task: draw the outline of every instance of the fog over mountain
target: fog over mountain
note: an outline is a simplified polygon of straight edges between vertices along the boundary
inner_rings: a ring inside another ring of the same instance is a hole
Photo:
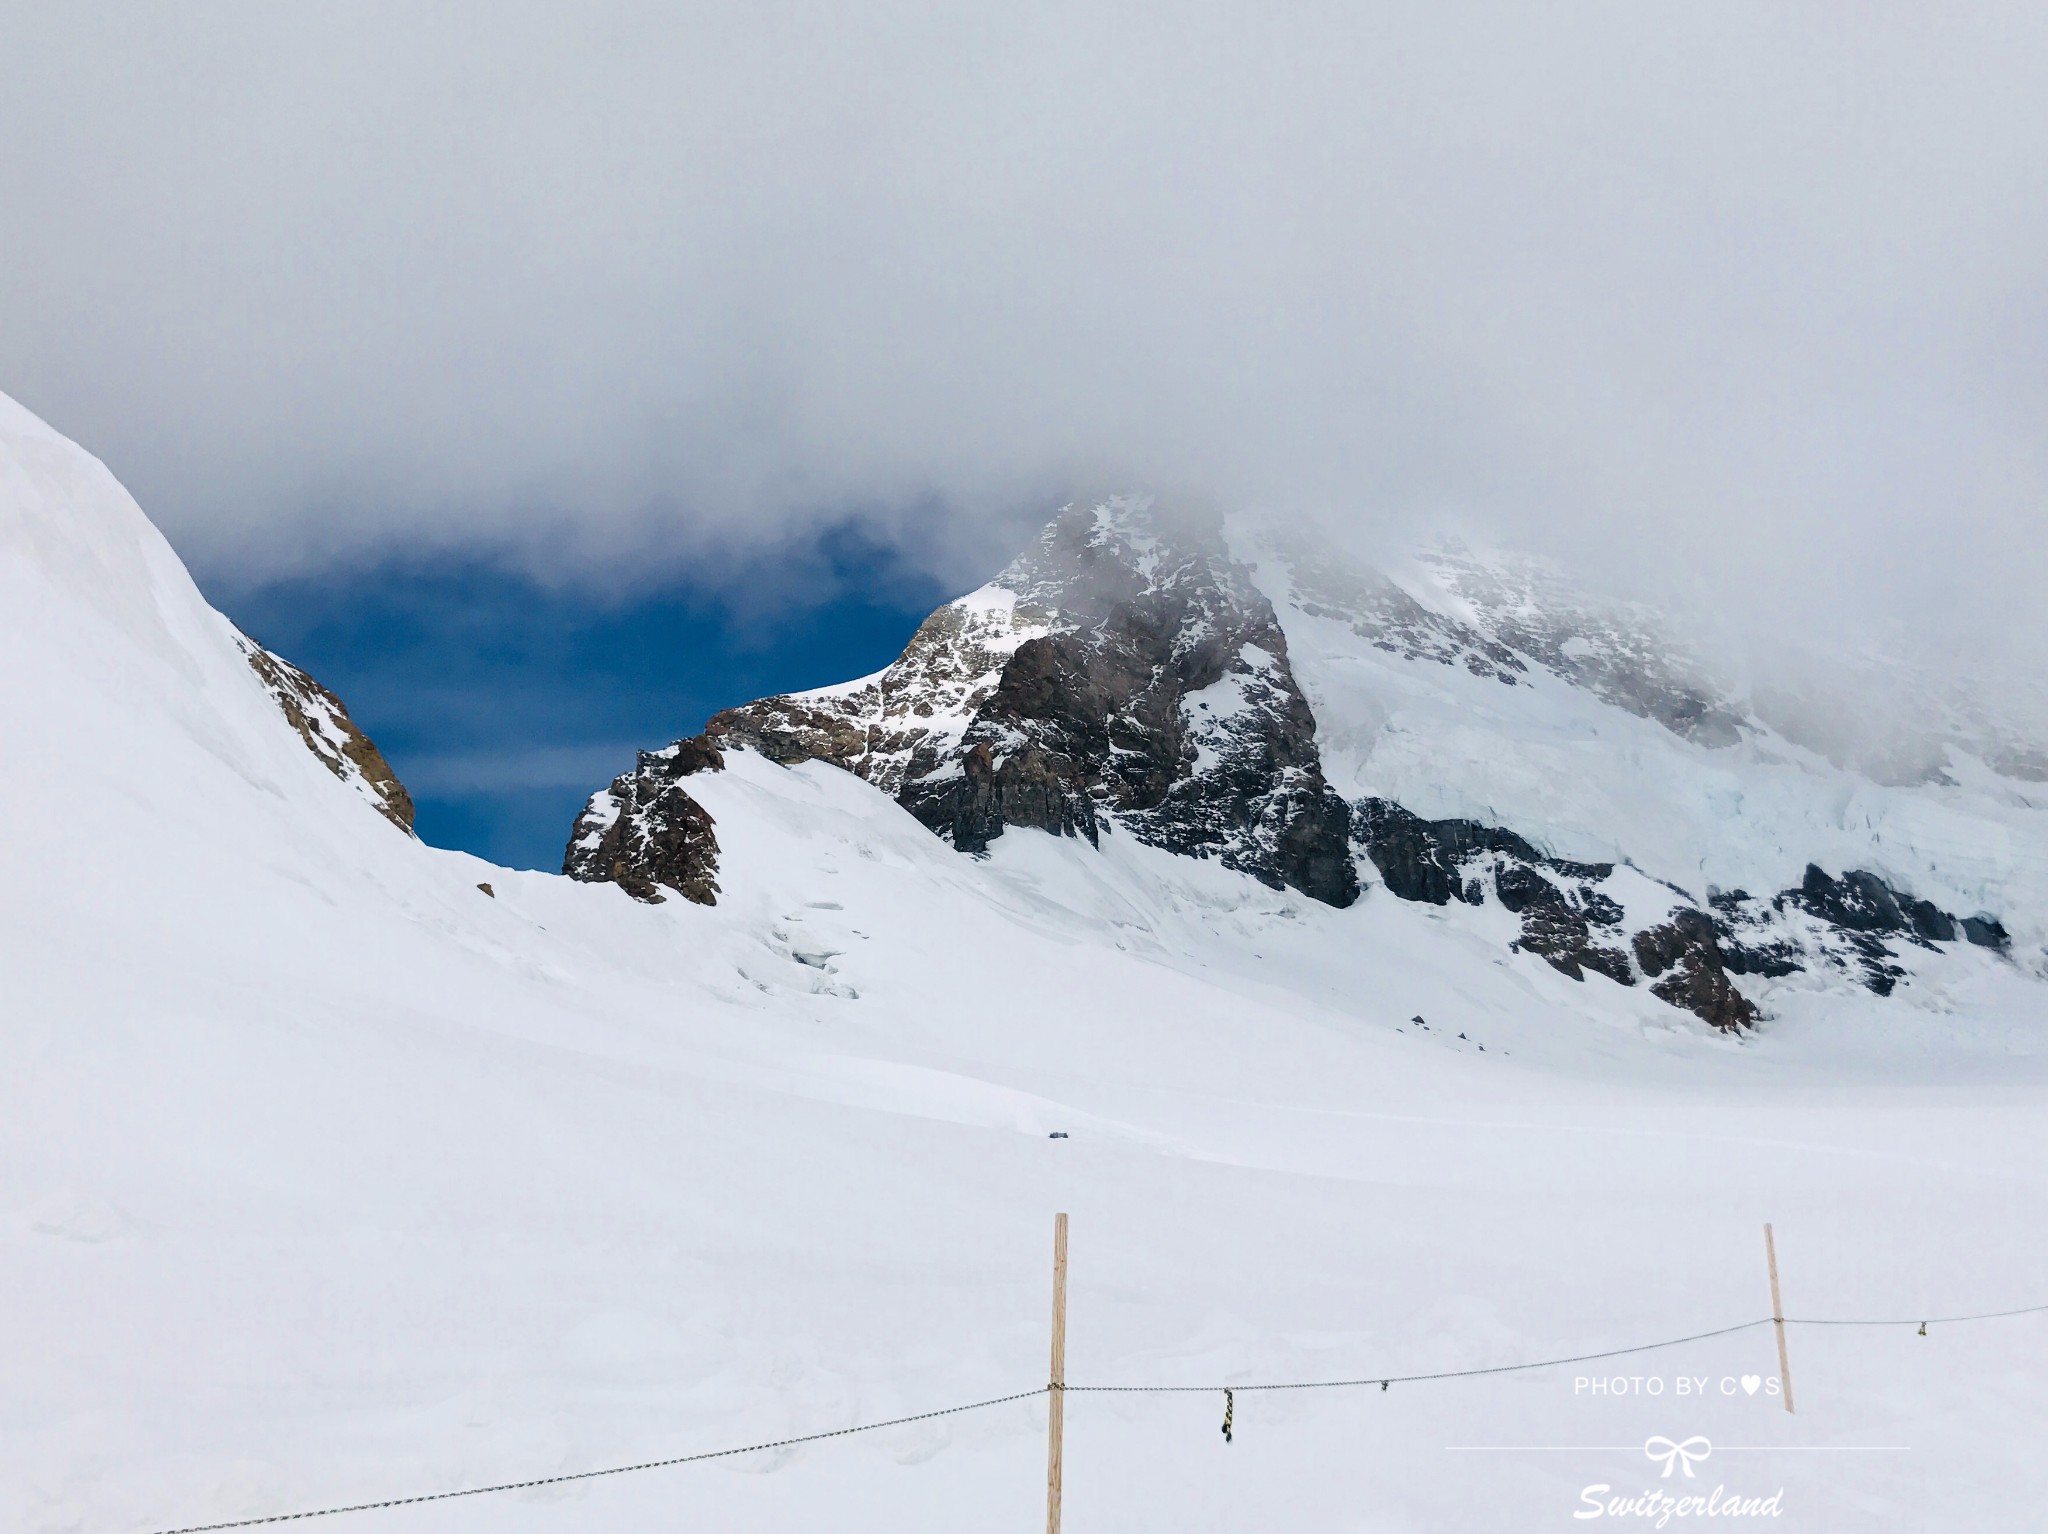
[[[999,565],[1068,494],[1137,484],[1315,518],[1374,551],[1446,522],[1565,561],[1581,581],[1699,613],[1735,663],[1793,644],[1916,663],[1945,678],[1998,676],[2043,642],[2044,240],[2046,18],[2037,8],[1986,5],[1936,19],[1908,8],[1361,7],[945,7],[894,1],[837,13],[767,5],[398,7],[7,8],[0,62],[0,377],[11,392],[104,454],[200,568],[248,579],[419,550],[470,551],[603,587],[736,570],[852,517],[966,589]],[[2022,695],[1997,679],[1977,689],[2008,710]]]

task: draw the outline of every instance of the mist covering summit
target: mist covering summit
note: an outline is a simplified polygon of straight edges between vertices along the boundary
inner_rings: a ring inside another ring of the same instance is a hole
[[[686,783],[744,749],[786,766],[817,759],[856,773],[961,852],[981,854],[1012,828],[1099,841],[1116,833],[1344,908],[1377,886],[1399,900],[1506,910],[1519,920],[1508,947],[1539,956],[1569,978],[1638,986],[1726,1031],[1755,1027],[1776,981],[1844,982],[1887,996],[1909,972],[1902,949],[1934,954],[1958,942],[2009,952],[2010,879],[1958,847],[1898,835],[1926,817],[1888,805],[1862,825],[1832,810],[1852,774],[1786,740],[1711,683],[1643,617],[1588,604],[1544,566],[1441,546],[1395,577],[1255,521],[1169,514],[1141,495],[1065,507],[1030,548],[986,586],[932,613],[895,663],[869,678],[726,709],[699,736],[650,753],[590,801],[572,831],[563,871],[658,902],[665,888],[707,905],[718,897],[716,823]],[[1950,780],[1882,790],[1907,802],[1916,790],[1964,816],[1995,808]],[[1758,806],[1787,832],[1761,845]],[[1675,824],[1657,800],[1687,800]]]

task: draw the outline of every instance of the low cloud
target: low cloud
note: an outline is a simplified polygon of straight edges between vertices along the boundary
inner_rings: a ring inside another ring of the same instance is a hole
[[[950,578],[977,580],[1071,486],[1142,482],[1315,517],[1369,546],[1447,520],[1562,557],[1615,589],[1697,608],[1739,634],[1912,648],[1920,659],[1986,667],[2044,642],[2048,207],[2048,14],[2035,7],[1710,6],[1380,6],[524,5],[483,6],[11,7],[0,73],[0,384],[107,458],[195,563],[238,581],[423,550],[486,553],[549,576],[620,585],[754,563],[851,518]]]

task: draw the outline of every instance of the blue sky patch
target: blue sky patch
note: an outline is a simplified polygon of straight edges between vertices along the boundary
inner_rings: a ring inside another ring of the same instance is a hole
[[[337,692],[416,797],[421,838],[514,867],[558,870],[571,823],[586,797],[631,765],[634,753],[698,731],[712,712],[761,696],[846,680],[888,665],[931,609],[956,594],[848,529],[712,586],[678,582],[624,596],[544,583],[525,573],[468,560],[396,562],[240,588],[201,580],[211,600],[253,636]]]

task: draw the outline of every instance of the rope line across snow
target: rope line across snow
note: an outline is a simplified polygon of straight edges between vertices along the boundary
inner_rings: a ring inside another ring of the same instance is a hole
[[[1608,1351],[1521,1363],[1410,1375],[1374,1375],[1352,1379],[1218,1385],[1093,1386],[1069,1385],[1063,1388],[1069,1393],[1213,1393],[1226,1389],[1237,1392],[1280,1391],[1347,1388],[1421,1382],[1521,1372],[1642,1353],[1731,1334],[1772,1324],[1772,1318],[1764,1318],[1677,1338]]]
[[[1857,1327],[1918,1326],[1951,1324],[1980,1320],[1997,1319],[2048,1312],[2048,1304],[2001,1311],[1950,1316],[1931,1316],[1915,1319],[1834,1319],[1786,1318],[1786,1325]]]
[[[163,1530],[160,1534],[198,1534],[409,1505],[573,1482],[741,1455],[874,1431],[1024,1400],[1047,1393],[1045,1385],[1027,1391],[898,1418],[739,1447],[597,1469],[447,1491]]]
[[[1058,1389],[1064,1394],[1225,1394],[1227,1404],[1233,1393],[1370,1387],[1502,1375],[1634,1355],[1730,1335],[1774,1324],[1775,1317],[1764,1318],[1636,1346],[1529,1362],[1406,1375],[1380,1374],[1337,1380],[1197,1385],[1043,1385],[1006,1395],[902,1417],[743,1446],[596,1469],[453,1490],[160,1530],[155,1534],[202,1534],[561,1484],[726,1458],[886,1429],[1034,1398]],[[2048,1304],[2001,1311],[1908,1319],[1849,1319],[1783,1318],[1787,1326],[1894,1327],[1940,1325],[2048,1313]],[[1230,1435],[1230,1409],[1226,1403],[1225,1437]]]

